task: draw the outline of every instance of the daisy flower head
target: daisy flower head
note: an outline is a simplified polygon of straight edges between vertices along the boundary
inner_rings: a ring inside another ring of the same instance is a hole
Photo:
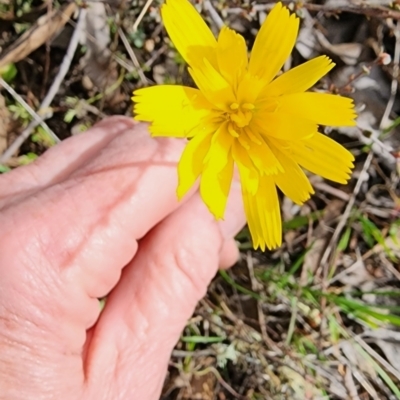
[[[162,85],[136,90],[133,95],[135,119],[150,122],[151,135],[190,138],[178,165],[178,197],[182,198],[200,177],[200,195],[212,214],[218,219],[223,218],[235,166],[239,173],[245,210],[254,248],[271,249],[280,246],[282,239],[282,227],[277,188],[297,204],[303,204],[313,193],[313,189],[302,168],[336,182],[346,183],[350,177],[354,157],[345,148],[318,131],[318,125],[341,126],[354,126],[355,113],[352,100],[336,95],[307,91],[335,66],[327,56],[318,57],[277,76],[293,50],[299,29],[299,19],[279,2],[274,6],[257,34],[250,57],[243,37],[224,25],[216,39],[200,15],[188,0],[167,0],[161,9],[163,22],[172,41],[189,66],[189,72],[198,88],[175,85]]]

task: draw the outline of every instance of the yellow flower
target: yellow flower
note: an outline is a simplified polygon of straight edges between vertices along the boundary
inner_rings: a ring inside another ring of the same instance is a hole
[[[346,149],[318,131],[318,124],[333,126],[353,126],[355,116],[352,100],[331,94],[305,92],[335,66],[327,56],[318,57],[276,77],[293,49],[299,29],[299,19],[280,3],[276,4],[261,27],[249,58],[244,38],[227,27],[222,27],[217,40],[193,6],[186,0],[167,0],[161,10],[163,22],[172,41],[189,66],[189,71],[198,89],[176,85],[164,85],[136,90],[133,97],[136,120],[151,122],[150,131],[154,136],[190,137],[178,166],[179,183],[177,191],[181,199],[200,177],[200,193],[204,202],[217,219],[223,218],[235,164],[239,172],[246,215],[255,248],[275,248],[281,244],[282,228],[277,187],[297,204],[303,204],[313,193],[312,187],[302,168],[339,183],[346,183],[350,176],[354,158]]]

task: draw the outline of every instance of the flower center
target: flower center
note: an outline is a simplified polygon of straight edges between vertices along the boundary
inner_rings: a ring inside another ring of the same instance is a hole
[[[233,103],[229,106],[232,111],[229,114],[230,123],[228,125],[228,129],[230,134],[235,137],[239,136],[240,129],[248,126],[253,116],[254,105],[250,103],[244,103],[240,105],[237,103]]]

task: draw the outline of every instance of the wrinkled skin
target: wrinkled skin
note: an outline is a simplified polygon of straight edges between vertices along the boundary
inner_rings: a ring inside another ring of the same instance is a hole
[[[125,117],[113,117],[105,120],[84,134],[68,139],[47,152],[34,163],[0,177],[0,398],[9,400],[20,399],[111,399],[159,399],[170,354],[197,302],[205,293],[207,286],[219,267],[228,267],[236,261],[238,253],[232,237],[244,223],[239,184],[234,182],[225,221],[216,223],[194,191],[180,204],[176,198],[176,165],[184,145],[183,140],[150,138],[144,125],[138,125]],[[107,305],[101,314],[98,299],[108,294]]]

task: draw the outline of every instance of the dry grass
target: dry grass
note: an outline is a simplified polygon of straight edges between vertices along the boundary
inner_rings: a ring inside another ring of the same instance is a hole
[[[358,128],[327,132],[356,155],[356,169],[350,184],[344,187],[312,177],[316,195],[301,208],[284,199],[282,205],[284,220],[284,245],[274,252],[260,253],[252,250],[248,233],[245,229],[237,238],[241,248],[241,260],[233,269],[216,277],[186,328],[171,358],[169,373],[165,383],[163,399],[400,399],[400,338],[399,277],[400,237],[399,162],[394,156],[400,149],[399,119],[400,103],[397,93],[400,45],[399,21],[400,11],[389,2],[368,0],[359,5],[349,1],[288,2],[302,19],[302,29],[290,63],[296,65],[317,54],[328,54],[338,65],[317,88],[353,96],[360,114]],[[184,63],[163,30],[156,2],[135,1],[120,5],[115,1],[108,3],[88,3],[83,9],[74,4],[45,3],[33,0],[0,0],[0,70],[4,81],[12,87],[1,91],[0,105],[0,173],[30,162],[58,140],[86,129],[99,119],[112,114],[131,114],[130,96],[134,88],[155,83],[190,83]],[[215,33],[223,22],[242,33],[250,46],[260,23],[273,1],[251,2],[205,0],[197,5]],[[393,61],[385,65],[386,53],[390,55]],[[79,44],[73,37],[86,40],[84,45]],[[80,24],[92,14],[89,24]],[[62,31],[54,40],[52,31]],[[69,19],[78,10],[80,16]],[[42,25],[34,25],[40,16]]]

